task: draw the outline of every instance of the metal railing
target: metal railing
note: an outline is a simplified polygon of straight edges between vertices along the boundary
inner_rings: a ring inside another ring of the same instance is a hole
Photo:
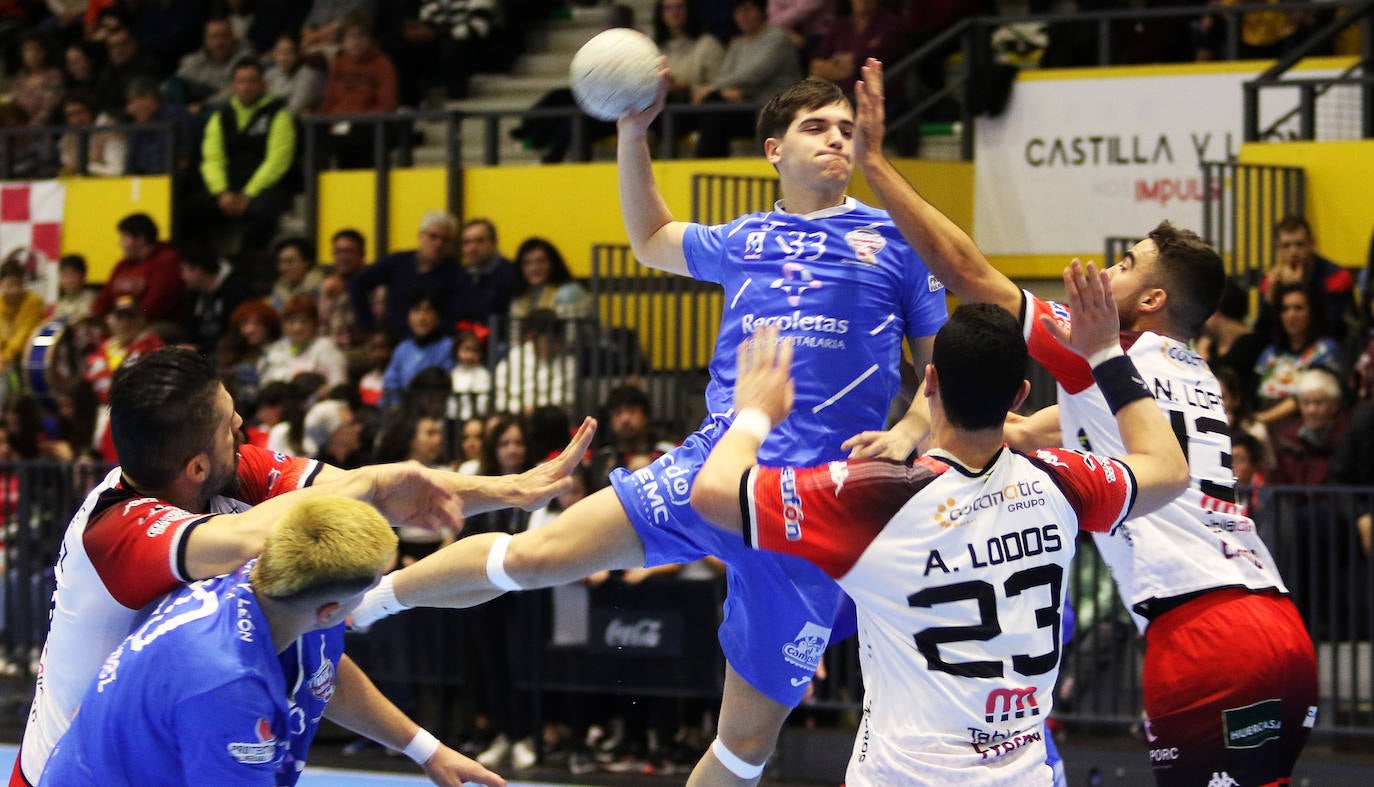
[[[1193,21],[1208,17],[1219,19],[1224,28],[1221,59],[1235,60],[1241,52],[1240,28],[1242,16],[1253,12],[1350,10],[1363,15],[1370,0],[1335,0],[1331,2],[1283,2],[1271,4],[1252,3],[1232,6],[1200,5],[1189,7],[1147,8],[1040,15],[1004,15],[970,18],[961,21],[885,69],[885,79],[892,87],[891,95],[904,86],[908,97],[904,108],[889,106],[888,134],[894,137],[915,131],[935,107],[952,100],[958,102],[964,131],[960,140],[962,160],[973,160],[973,108],[977,105],[977,81],[971,76],[992,65],[991,37],[994,30],[1005,25],[1030,23],[1092,25],[1094,33],[1094,65],[1109,65],[1115,63],[1114,28],[1143,21],[1176,19]],[[916,72],[930,57],[942,57],[956,43],[961,55],[957,73],[942,89],[922,95],[917,90]],[[1310,52],[1336,35],[1337,31],[1322,31],[1303,49]],[[1366,25],[1363,31],[1364,62],[1370,62],[1368,50],[1372,36]]]
[[[1202,162],[1203,216],[1202,236],[1213,245],[1226,262],[1229,274],[1252,286],[1257,286],[1264,271],[1273,259],[1275,227],[1284,216],[1305,214],[1306,182],[1304,169],[1297,167],[1217,162]]]
[[[159,172],[137,173],[142,174],[175,174],[178,153],[190,153],[179,149],[174,126],[167,122],[118,124],[103,126],[70,126],[0,127],[0,180],[53,178],[59,175],[88,175],[92,137],[118,136],[127,140],[132,134],[147,133],[159,135],[165,155]],[[62,149],[64,137],[75,143],[75,160],[68,165],[62,161]]]
[[[1374,62],[1374,0],[1365,0],[1349,6],[1349,13],[1339,17],[1314,34],[1254,80],[1244,83],[1243,128],[1245,142],[1254,142],[1275,139],[1317,140],[1317,100],[1338,86],[1358,87],[1359,138],[1374,138],[1374,75],[1368,71]],[[1356,26],[1359,30],[1360,54],[1356,64],[1337,77],[1289,78],[1285,75],[1303,59],[1334,39],[1338,35]],[[1260,129],[1260,92],[1275,88],[1297,89],[1299,96],[1296,107],[1281,116],[1264,129]],[[1297,132],[1284,131],[1295,117],[1299,120]]]

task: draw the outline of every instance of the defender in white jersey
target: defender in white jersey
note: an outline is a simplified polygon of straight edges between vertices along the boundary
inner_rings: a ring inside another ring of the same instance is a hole
[[[930,401],[933,448],[912,466],[871,458],[802,468],[757,466],[758,448],[770,428],[788,414],[790,346],[778,346],[775,332],[761,332],[740,350],[736,424],[714,449],[694,487],[691,503],[716,525],[737,532],[753,547],[802,556],[836,579],[856,603],[865,689],[864,715],[846,776],[850,786],[908,784],[1049,785],[1054,779],[1046,760],[1044,725],[1059,667],[1065,577],[1079,528],[1106,533],[1127,517],[1165,503],[1186,485],[1186,462],[1143,386],[1128,379],[1136,373],[1119,352],[1093,371],[1111,378],[1113,402],[1131,453],[1120,460],[1056,448],[1023,456],[1002,443],[1003,420],[1030,389],[1023,376],[1028,354],[1013,317],[994,305],[962,305],[937,335],[924,389]],[[1098,283],[1096,313],[1104,330],[1081,324],[1074,343],[1088,352],[1113,347],[1115,316]]]
[[[663,104],[620,119],[618,157],[622,212],[635,257],[647,266],[722,284],[725,300],[706,396],[709,415],[681,446],[637,472],[613,471],[609,487],[577,503],[546,528],[513,536],[483,535],[467,538],[384,579],[365,599],[354,621],[369,621],[411,606],[469,606],[506,591],[561,584],[604,570],[693,560],[710,553],[727,564],[729,588],[718,638],[728,663],[717,738],[692,773],[689,784],[755,785],[788,713],[803,697],[827,644],[853,633],[839,586],[813,565],[791,556],[756,552],[699,519],[687,499],[696,470],[732,420],[733,350],[758,325],[774,325],[796,347],[797,413],[778,428],[764,449],[765,458],[808,464],[844,458],[853,435],[882,429],[899,387],[903,341],[921,367],[946,312],[944,291],[882,212],[846,196],[853,165],[853,110],[837,85],[806,79],[777,94],[760,113],[758,134],[765,156],[777,169],[783,198],[772,209],[714,227],[675,220],[656,187],[645,134]],[[905,459],[925,429],[918,410],[915,422],[904,422],[862,451]]]
[[[81,699],[107,655],[115,649],[157,598],[187,582],[227,573],[258,553],[270,528],[294,502],[326,493],[370,501],[395,523],[458,527],[464,513],[516,504],[535,509],[567,487],[567,475],[586,450],[595,423],[588,423],[561,458],[512,483],[423,469],[413,464],[381,465],[348,472],[242,444],[241,421],[211,362],[193,352],[169,347],[117,371],[111,391],[111,430],[121,462],[88,496],[67,529],[58,561],[49,632],[41,657],[34,700],[10,787],[36,784],[53,748],[67,729]],[[336,720],[393,748],[402,749],[419,728],[371,687],[353,683],[353,669],[337,688],[346,701],[335,703]],[[443,746],[426,766],[433,774],[447,773],[467,759]]]
[[[1316,673],[1313,646],[1268,552],[1235,500],[1230,461],[1230,437],[1216,379],[1190,345],[1215,307],[1225,278],[1222,259],[1195,234],[1163,222],[1106,273],[1125,329],[1120,344],[1134,361],[1190,461],[1189,490],[1156,514],[1132,519],[1109,536],[1095,536],[1125,602],[1148,640],[1142,681],[1152,767],[1160,785],[1286,785],[1316,717]],[[1079,317],[1060,305],[1039,301],[995,270],[965,233],[923,200],[878,153],[860,159],[866,175],[906,237],[955,295],[967,301],[993,303],[1021,316],[1032,356],[1053,373],[1060,385],[1059,421],[1064,444],[1109,453],[1122,446],[1099,387],[1082,360],[1064,352],[1052,338]],[[881,137],[881,102],[874,102],[872,91],[882,84],[880,67],[870,62],[858,96],[860,136]],[[1054,410],[1031,417],[1034,421],[1057,417]]]

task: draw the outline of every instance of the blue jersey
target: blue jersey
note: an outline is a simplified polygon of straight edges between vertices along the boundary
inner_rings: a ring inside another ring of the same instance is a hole
[[[247,578],[252,561],[235,573],[193,583],[164,597],[147,620],[109,656],[83,700],[72,725],[56,747],[39,785],[226,785],[295,785],[324,709],[334,690],[337,664],[343,653],[343,626],[306,633],[281,655],[275,653],[269,627]]]
[[[760,450],[760,463],[805,466],[840,458],[839,444],[858,432],[883,428],[891,402],[900,390],[901,339],[934,335],[947,318],[944,289],[894,227],[887,213],[846,198],[843,205],[802,216],[776,211],[746,215],[724,226],[689,225],[682,244],[692,277],[723,285],[725,305],[706,393],[708,412],[725,413],[732,408],[737,346],[760,325],[773,324],[796,348],[792,369],[797,394],[792,415],[779,425]]]

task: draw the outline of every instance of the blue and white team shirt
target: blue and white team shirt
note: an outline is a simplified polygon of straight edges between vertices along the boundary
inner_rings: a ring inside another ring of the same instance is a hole
[[[907,784],[1007,786],[1050,785],[1054,777],[1046,761],[1044,722],[1050,712],[1061,653],[1063,604],[1077,531],[1106,532],[1120,525],[1135,500],[1135,481],[1128,468],[1116,460],[1060,449],[1046,449],[1027,456],[1003,448],[986,467],[970,469],[946,454],[929,454],[912,466],[880,460],[837,461],[806,468],[752,467],[741,486],[745,541],[752,547],[802,557],[824,570],[856,602],[864,693],[863,717],[846,774],[849,787]]]
[[[217,785],[295,785],[326,706],[335,689],[338,662],[343,655],[343,625],[305,634],[280,656],[275,652],[267,622],[247,578],[252,560],[236,573],[196,582],[164,597],[148,619],[106,659],[71,725],[49,758],[39,785],[136,785],[150,787],[196,784]]]
[[[68,526],[54,570],[55,580],[47,639],[42,650],[34,697],[20,750],[22,773],[30,783],[36,783],[55,743],[61,739],[103,661],[135,627],[154,602],[189,580],[185,553],[193,530],[215,515],[240,513],[267,499],[310,485],[322,468],[318,462],[284,455],[245,444],[239,447],[238,482],[232,496],[215,495],[204,512],[187,511],[158,498],[147,497],[130,486],[116,467],[90,492]]]
[[[1235,498],[1235,479],[1232,471],[1230,430],[1219,384],[1207,364],[1189,344],[1149,331],[1122,333],[1121,343],[1175,432],[1190,466],[1190,486],[1170,504],[1131,520],[1111,534],[1095,534],[1096,545],[1118,585],[1121,596],[1142,633],[1154,617],[1201,593],[1224,588],[1288,592],[1267,547]],[[1063,445],[1114,455],[1125,453],[1119,427],[1084,359],[1058,342],[1039,320],[1044,315],[1069,330],[1072,314],[1061,304],[1043,301],[1023,290],[1023,329],[1031,356],[1052,373],[1059,385],[1058,398]]]
[[[706,392],[708,412],[720,415],[731,411],[736,373],[736,348],[760,325],[775,324],[782,337],[795,345],[792,373],[796,387],[795,412],[773,431],[761,450],[760,461],[807,465],[841,457],[839,444],[857,432],[883,428],[891,402],[899,392],[902,339],[934,335],[947,319],[944,288],[899,233],[886,213],[848,198],[839,206],[803,215],[785,213],[780,205],[772,212],[748,214],[722,226],[689,225],[682,244],[692,277],[722,284],[725,304]]]

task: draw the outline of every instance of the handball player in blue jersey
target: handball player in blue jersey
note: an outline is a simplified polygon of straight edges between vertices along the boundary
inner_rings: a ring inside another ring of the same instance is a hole
[[[339,705],[385,705],[378,690],[364,679],[347,675],[359,669],[343,657],[344,621],[365,590],[375,584],[394,557],[397,540],[385,517],[365,502],[323,495],[299,503],[285,514],[269,534],[261,554],[235,572],[192,583],[163,597],[145,621],[109,655],[44,769],[39,787],[191,785],[296,785],[309,749],[322,717],[342,722],[362,733],[382,737],[387,721],[339,713]],[[475,782],[496,787],[506,782],[474,761],[464,759],[458,763],[425,765],[435,784],[452,785]],[[424,765],[440,748],[437,739],[420,731],[404,752]],[[366,685],[366,690],[331,704],[339,677]]]
[[[518,535],[484,534],[465,539],[387,578],[367,596],[355,619],[365,623],[412,606],[469,606],[507,591],[564,584],[598,571],[683,562],[712,554],[727,563],[729,590],[718,638],[729,663],[716,740],[693,772],[688,784],[755,784],[788,713],[802,698],[827,644],[853,633],[853,623],[835,625],[845,597],[822,571],[797,558],[751,551],[737,534],[725,534],[701,520],[689,505],[691,481],[713,446],[731,424],[736,347],[759,326],[772,325],[793,348],[797,408],[761,447],[761,462],[814,465],[856,454],[905,458],[925,432],[923,412],[916,408],[885,433],[886,414],[899,393],[903,340],[908,342],[917,368],[925,368],[932,338],[947,317],[944,289],[895,229],[886,213],[845,196],[855,162],[853,108],[832,83],[807,79],[781,91],[761,112],[757,128],[765,156],[778,172],[783,199],[772,209],[714,227],[675,221],[655,184],[645,133],[664,102],[619,120],[618,161],[620,202],[635,257],[650,267],[722,285],[725,303],[706,395],[709,415],[681,446],[639,471],[614,470],[609,487],[575,505],[548,527]]]

